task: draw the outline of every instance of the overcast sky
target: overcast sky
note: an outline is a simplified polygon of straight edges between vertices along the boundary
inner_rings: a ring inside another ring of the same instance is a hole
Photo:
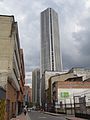
[[[15,16],[15,20],[18,22],[19,30],[19,34],[20,38],[21,46],[24,50],[25,64],[25,68],[27,72],[31,72],[34,69],[40,66],[40,13],[44,10],[49,7],[53,8],[57,12],[59,17],[60,35],[60,43],[62,54],[63,69],[69,69],[73,67],[89,67],[90,69],[90,0],[0,0],[0,14],[14,15]]]

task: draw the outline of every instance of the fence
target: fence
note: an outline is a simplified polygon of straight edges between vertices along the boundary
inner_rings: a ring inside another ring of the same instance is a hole
[[[90,91],[86,91],[86,92],[80,95],[76,96],[74,96],[74,102],[75,112],[75,116],[78,117],[90,119]]]
[[[75,114],[76,117],[87,118],[85,119],[90,119],[90,90],[86,90],[88,91],[85,91],[81,93],[74,96],[73,97],[73,98],[64,99],[64,100],[59,103],[61,104],[55,104],[55,112],[59,113],[70,114]]]
[[[55,110],[57,113],[70,114],[70,115],[74,114],[74,103],[70,100],[72,99],[68,99],[69,103],[68,101],[67,103],[65,99],[62,103],[61,101],[60,104],[56,104],[55,106]]]

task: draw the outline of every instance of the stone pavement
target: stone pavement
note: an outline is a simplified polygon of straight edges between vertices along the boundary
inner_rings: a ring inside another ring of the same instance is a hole
[[[27,112],[26,117],[23,113],[21,114],[15,118],[10,119],[12,120],[30,120],[28,113]]]

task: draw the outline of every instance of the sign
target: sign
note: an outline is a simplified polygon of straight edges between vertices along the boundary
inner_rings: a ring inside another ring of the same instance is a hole
[[[69,92],[61,92],[61,96],[60,94],[61,98],[65,98],[69,97]]]

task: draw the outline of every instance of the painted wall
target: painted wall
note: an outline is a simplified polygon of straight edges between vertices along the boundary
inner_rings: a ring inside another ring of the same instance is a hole
[[[58,89],[58,103],[59,105],[62,100],[62,103],[66,103],[64,102],[68,103],[73,102],[71,103],[75,102],[73,100],[73,96],[77,96],[80,95],[80,96],[85,94],[86,95],[86,99],[88,103],[90,101],[88,101],[90,98],[90,89],[79,89],[81,88],[75,89],[76,88],[72,89],[74,88],[66,89],[60,88],[62,89]],[[78,99],[77,102],[79,102]]]

